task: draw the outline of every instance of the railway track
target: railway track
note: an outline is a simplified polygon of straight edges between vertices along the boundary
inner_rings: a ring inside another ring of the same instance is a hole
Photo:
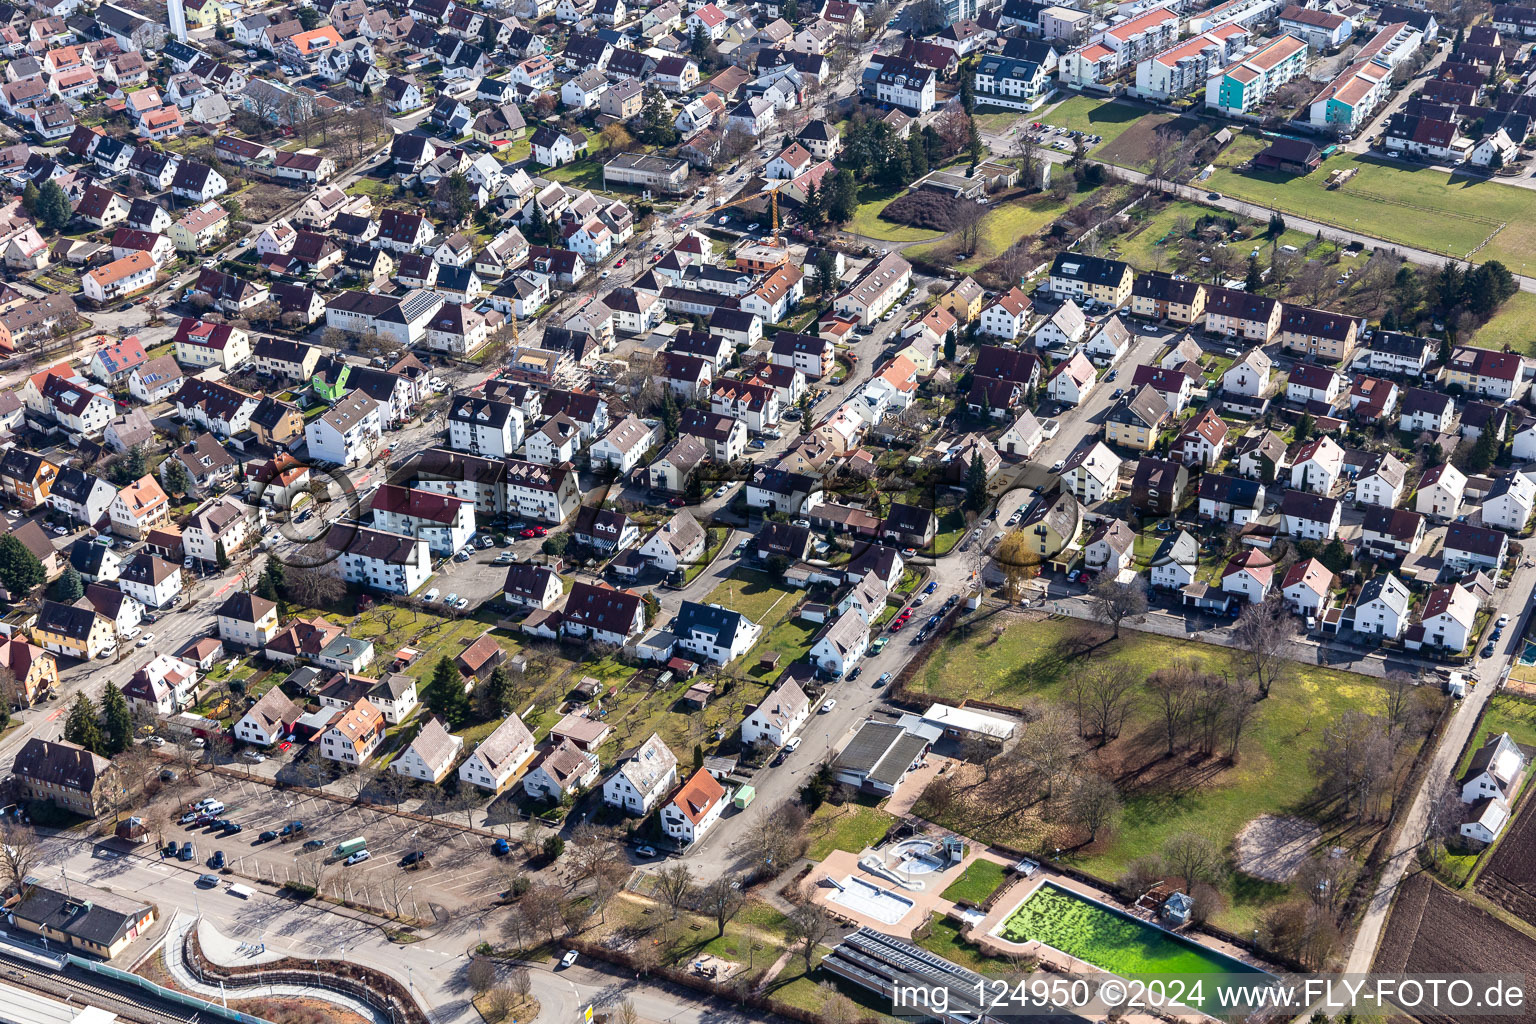
[[[68,965],[61,970],[54,971],[31,965],[0,950],[0,982],[35,991],[54,998],[64,998],[76,1004],[91,1004],[111,1011],[125,1019],[144,1024],[175,1024],[195,1021],[198,1015],[195,1010],[159,999],[147,992]]]

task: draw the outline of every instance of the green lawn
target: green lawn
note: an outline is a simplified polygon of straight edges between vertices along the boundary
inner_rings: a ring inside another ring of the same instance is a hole
[[[1081,131],[1101,136],[1103,145],[1110,143],[1142,117],[1151,116],[1151,112],[1139,107],[1121,102],[1080,95],[1070,98],[1055,107],[1035,114],[1033,119],[1052,126]]]
[[[838,806],[829,802],[823,804],[811,817],[806,830],[812,839],[806,855],[809,859],[819,861],[825,859],[834,849],[858,853],[879,841],[896,821],[894,816],[877,807],[858,803],[851,803]]]
[[[983,954],[978,946],[964,941],[960,935],[960,927],[952,921],[935,913],[925,928],[919,930],[914,937],[915,944],[950,961],[981,974],[994,975],[1005,973],[1012,969],[1012,965],[1001,959]]]
[[[1050,224],[1067,208],[1067,204],[1042,194],[1019,201],[992,207],[983,218],[980,250],[968,257],[968,262],[979,265],[993,259],[1021,238],[1039,233]],[[959,242],[952,238],[945,238],[926,245],[914,247],[908,251],[910,255],[930,257],[953,251]]]
[[[1528,354],[1536,354],[1536,333],[1530,326],[1536,322],[1536,293],[1521,291],[1512,296],[1487,323],[1473,336],[1471,344],[1485,348],[1501,350],[1507,345],[1514,350]]]
[[[1482,742],[1507,731],[1516,743],[1527,750],[1536,748],[1536,703],[1513,695],[1501,693],[1491,698],[1479,722],[1472,742],[1464,753],[1455,774],[1459,778]]]
[[[954,901],[964,900],[979,906],[991,896],[1004,882],[1006,875],[1005,869],[995,862],[978,857],[967,866],[960,876],[940,894],[943,899]]]
[[[974,115],[974,119],[979,129],[984,131],[1001,134],[1011,128],[1019,119],[1032,115],[1024,111],[1004,109],[992,110],[978,103],[977,111]]]
[[[797,593],[777,585],[772,577],[764,572],[738,568],[731,577],[721,582],[704,599],[705,603],[718,604],[739,612],[767,628],[769,615],[783,616],[797,600]]]
[[[1239,828],[1264,812],[1315,817],[1314,780],[1308,757],[1326,725],[1347,710],[1382,711],[1385,692],[1369,677],[1315,666],[1296,665],[1292,678],[1281,683],[1260,705],[1243,736],[1235,764],[1210,765],[1190,777],[1163,760],[1153,708],[1147,703],[1134,710],[1123,732],[1128,771],[1142,764],[1156,777],[1160,769],[1176,773],[1173,781],[1141,779],[1124,783],[1125,810],[1118,830],[1082,851],[1062,854],[1078,867],[1102,879],[1115,881],[1134,858],[1159,850],[1171,835],[1189,830],[1208,837],[1219,849],[1228,849]],[[990,618],[985,613],[947,635],[911,685],[915,695],[956,703],[965,697],[1014,706],[1028,696],[1071,708],[1070,682],[1104,658],[1134,666],[1142,675],[1151,668],[1190,659],[1212,672],[1239,679],[1244,674],[1234,652],[1224,648],[1127,630],[1121,640],[1081,653],[1069,641],[1085,628],[1073,621],[1015,621],[995,640]],[[1218,920],[1227,928],[1252,927],[1257,915],[1285,889],[1237,876],[1228,887],[1229,909]],[[998,826],[996,834],[968,826],[975,838],[1011,841],[1026,847],[1046,841],[1047,830],[1035,823]],[[966,831],[969,823],[957,820],[950,825]]]
[[[599,160],[588,159],[574,161],[559,167],[549,168],[539,167],[536,172],[539,176],[589,190],[604,190],[603,165]]]
[[[938,238],[942,233],[928,229],[912,227],[881,219],[880,214],[890,202],[907,191],[904,187],[882,189],[870,188],[861,189],[860,194],[862,200],[857,208],[853,219],[847,226],[847,230],[862,236],[890,242],[912,242]]]
[[[786,667],[799,659],[808,652],[819,627],[814,623],[786,616],[766,631],[746,657],[748,674],[756,678],[776,677]],[[770,669],[762,666],[761,657],[773,652],[780,656],[776,668]]]
[[[1204,184],[1215,191],[1268,207],[1419,248],[1463,258],[1475,248],[1474,260],[1500,259],[1515,273],[1527,274],[1536,271],[1536,219],[1530,216],[1531,198],[1524,190],[1493,182],[1469,179],[1426,168],[1409,168],[1354,154],[1340,153],[1326,160],[1318,171],[1304,177],[1235,169],[1265,145],[1262,139],[1242,135],[1218,158],[1216,171]],[[1323,186],[1331,170],[1355,167],[1359,173],[1335,190]]]

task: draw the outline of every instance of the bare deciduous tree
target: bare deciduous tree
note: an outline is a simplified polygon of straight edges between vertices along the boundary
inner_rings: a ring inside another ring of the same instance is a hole
[[[1351,709],[1324,726],[1319,745],[1311,753],[1312,767],[1319,780],[1319,789],[1326,798],[1341,800],[1345,817],[1363,817],[1370,812],[1377,797],[1391,782],[1392,746],[1385,719]]]
[[[20,825],[8,817],[0,821],[0,873],[9,891],[20,893],[25,879],[31,874],[44,855],[39,835],[33,829]]]
[[[813,966],[817,947],[835,932],[836,924],[819,905],[807,903],[799,906],[788,916],[786,932],[791,948],[797,952],[804,963],[805,973],[809,974]]]
[[[1091,593],[1091,605],[1096,619],[1112,627],[1114,640],[1119,638],[1121,625],[1125,619],[1145,615],[1148,605],[1145,579],[1137,575],[1130,583],[1122,583],[1112,577],[1107,577],[1096,584]]]
[[[723,875],[702,889],[700,894],[704,908],[715,920],[717,927],[717,936],[723,936],[726,927],[746,903],[739,882]]]
[[[671,919],[675,920],[693,888],[692,874],[690,869],[680,861],[675,861],[660,870],[657,874],[657,890],[671,911]]]
[[[1174,835],[1165,842],[1162,851],[1163,860],[1171,871],[1183,880],[1186,893],[1196,881],[1209,881],[1218,873],[1223,863],[1219,851],[1209,839],[1197,833],[1185,831]]]
[[[1082,715],[1088,732],[1096,737],[1101,746],[1118,738],[1126,719],[1136,704],[1139,696],[1135,674],[1128,665],[1115,661],[1103,660],[1093,664],[1087,671],[1080,673],[1086,683]]]
[[[1259,699],[1267,698],[1273,686],[1284,679],[1290,671],[1291,662],[1284,656],[1294,628],[1285,609],[1282,595],[1273,591],[1264,601],[1249,605],[1240,615],[1233,631],[1245,673],[1257,685]]]
[[[1069,800],[1069,808],[1071,816],[1089,829],[1088,842],[1093,843],[1101,831],[1114,829],[1124,808],[1117,789],[1109,780],[1097,775],[1079,776],[1074,782]]]

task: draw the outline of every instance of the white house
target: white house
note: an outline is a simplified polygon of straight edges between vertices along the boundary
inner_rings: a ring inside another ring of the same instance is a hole
[[[522,789],[532,799],[558,802],[595,782],[600,770],[597,756],[588,753],[569,740],[564,739],[540,754],[522,780]]]
[[[1290,487],[1322,495],[1330,494],[1343,472],[1344,451],[1331,437],[1324,436],[1311,441],[1299,450],[1290,469]]]
[[[382,419],[379,404],[360,389],[351,392],[322,414],[305,424],[305,437],[311,460],[346,467],[365,462],[380,442],[382,435]]]
[[[1051,398],[1066,405],[1075,406],[1081,403],[1097,382],[1097,371],[1085,355],[1079,350],[1057,365],[1048,382],[1047,391]]]
[[[1366,582],[1354,605],[1354,629],[1358,632],[1378,635],[1384,639],[1400,639],[1408,625],[1410,595],[1405,585],[1390,571],[1374,577]]]
[[[236,591],[227,598],[217,611],[218,632],[222,641],[252,648],[262,647],[276,635],[279,625],[276,603],[246,591]]]
[[[1355,478],[1356,500],[1363,504],[1394,508],[1402,498],[1408,468],[1392,454],[1374,455],[1369,464],[1361,469]]]
[[[663,832],[684,847],[701,840],[720,818],[728,802],[728,794],[723,785],[705,770],[701,769],[683,785],[675,796],[662,807],[659,818]]]
[[[373,525],[381,530],[425,540],[431,550],[441,555],[450,556],[465,547],[476,530],[475,503],[464,499],[421,489],[384,484],[375,491],[371,504]]]
[[[445,779],[462,751],[463,739],[451,734],[437,717],[433,716],[422,727],[407,748],[390,761],[390,769],[399,774],[420,781],[437,784]]]
[[[519,770],[531,760],[534,754],[534,737],[517,714],[511,714],[484,739],[461,765],[458,772],[460,780],[493,793],[499,793]]]
[[[825,626],[815,641],[810,652],[811,660],[825,673],[834,678],[842,678],[856,666],[867,650],[869,642],[869,627],[855,609],[850,609]]]
[[[1094,503],[1112,496],[1118,490],[1118,477],[1123,460],[1099,440],[1077,449],[1067,458],[1060,477],[1073,495],[1084,504]]]
[[[1467,483],[1467,477],[1449,462],[1427,470],[1420,479],[1418,489],[1415,493],[1415,509],[1419,514],[1451,519],[1459,514]]]
[[[1199,545],[1193,536],[1184,530],[1177,530],[1161,542],[1151,561],[1150,580],[1153,587],[1163,590],[1178,590],[1194,581],[1199,562]]]
[[[688,511],[682,510],[657,528],[640,547],[639,553],[663,572],[670,573],[687,566],[697,564],[702,558],[707,548],[708,540],[705,530]]]
[[[1267,555],[1255,549],[1250,548],[1229,560],[1223,572],[1221,580],[1221,591],[1241,597],[1251,604],[1261,603],[1268,594],[1274,582],[1274,564]]]
[[[1341,503],[1334,499],[1302,491],[1293,490],[1286,492],[1280,507],[1282,532],[1302,540],[1330,540],[1337,535],[1341,519]]]
[[[752,746],[756,743],[768,743],[776,749],[789,742],[811,716],[811,703],[795,680],[785,680],[748,713],[742,723],[742,746]]]
[[[1301,561],[1291,566],[1282,582],[1282,594],[1288,608],[1300,615],[1319,615],[1328,607],[1330,590],[1335,576],[1316,558]]]
[[[167,607],[183,590],[181,567],[146,551],[142,551],[123,563],[119,570],[118,583],[123,592],[134,598],[147,608],[158,609]]]
[[[383,713],[364,696],[333,719],[320,735],[319,750],[322,757],[345,764],[363,765],[383,741],[387,729]]]
[[[1536,503],[1536,484],[1526,475],[1516,470],[1495,479],[1493,486],[1485,495],[1481,504],[1481,514],[1484,525],[1518,534],[1524,533]]]
[[[643,743],[622,757],[616,770],[605,781],[603,787],[603,802],[637,816],[647,814],[675,784],[678,776],[676,757],[656,733],[652,733]]]
[[[1435,588],[1428,594],[1421,612],[1422,643],[1439,647],[1453,654],[1461,654],[1472,641],[1478,607],[1475,596],[1455,581]]]
[[[292,725],[302,714],[301,709],[288,698],[279,687],[274,687],[264,693],[235,725],[234,732],[236,739],[246,743],[264,747],[279,743],[289,732]]]
[[[714,664],[725,665],[747,653],[761,635],[763,629],[741,613],[720,606],[684,600],[668,628],[676,639],[676,647]]]
[[[1511,799],[1518,791],[1520,778],[1526,766],[1526,758],[1506,731],[1488,740],[1474,755],[1459,782],[1462,803],[1470,803],[1487,798]]]
[[[424,538],[377,529],[353,523],[334,523],[326,533],[324,542],[330,556],[329,570],[345,580],[378,591],[402,595],[412,594],[424,584],[432,572],[432,560],[428,543]]]

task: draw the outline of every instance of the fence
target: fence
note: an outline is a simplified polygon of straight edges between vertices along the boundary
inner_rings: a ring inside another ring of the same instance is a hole
[[[385,1011],[394,1024],[431,1024],[431,1020],[408,991],[396,979],[376,970],[348,961],[326,960],[325,975],[320,973],[319,963],[291,957],[265,964],[223,965],[215,964],[203,956],[195,929],[187,933],[183,946],[183,963],[204,984],[273,985],[291,985],[326,989],[347,995]],[[267,1024],[243,1014],[241,1020]]]
[[[138,988],[158,999],[184,1006],[195,1011],[200,1015],[208,1015],[239,1024],[272,1024],[264,1018],[240,1012],[191,994],[163,987],[145,978],[106,964],[69,954],[68,961],[71,965],[117,982]]]

